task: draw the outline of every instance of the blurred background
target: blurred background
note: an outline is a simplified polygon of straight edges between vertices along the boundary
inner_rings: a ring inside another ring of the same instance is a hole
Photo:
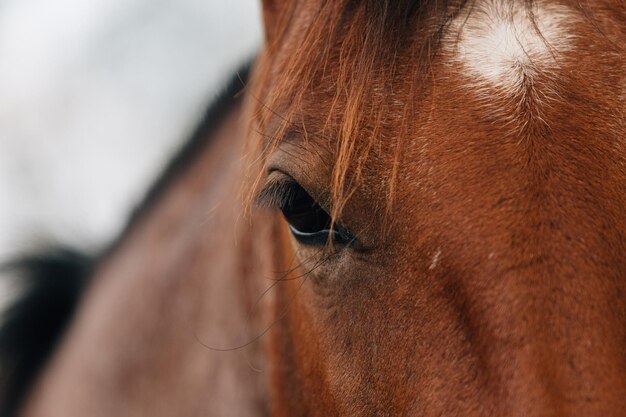
[[[97,250],[119,232],[132,208],[141,200],[143,193],[172,153],[184,142],[205,108],[234,70],[260,47],[262,35],[259,0],[0,0],[0,261],[31,248],[43,240],[53,240]]]

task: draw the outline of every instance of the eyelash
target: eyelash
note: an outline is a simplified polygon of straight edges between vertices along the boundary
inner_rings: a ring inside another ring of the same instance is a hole
[[[289,225],[291,232],[297,241],[304,245],[315,246],[321,246],[331,241],[333,244],[346,245],[353,243],[355,239],[351,232],[337,223],[333,224],[330,215],[299,185],[294,181],[284,185],[282,192],[283,196],[282,201],[279,207]]]

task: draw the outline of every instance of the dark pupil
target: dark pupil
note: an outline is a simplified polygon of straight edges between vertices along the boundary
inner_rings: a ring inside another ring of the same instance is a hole
[[[308,193],[297,185],[292,192],[292,194],[287,204],[282,209],[283,214],[290,225],[298,231],[304,233],[314,233],[330,229],[331,220],[330,217]]]

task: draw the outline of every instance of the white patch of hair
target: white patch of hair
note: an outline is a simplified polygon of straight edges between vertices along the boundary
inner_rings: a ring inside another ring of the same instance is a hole
[[[530,6],[522,1],[476,0],[452,21],[449,36],[454,37],[453,59],[462,64],[479,83],[484,83],[517,93],[538,73],[546,72],[558,67],[558,55],[572,49],[572,11],[564,6],[534,2]]]
[[[431,263],[429,267],[430,270],[434,270],[437,266],[439,263],[440,258],[441,254],[442,253],[441,248],[438,248],[433,257]]]

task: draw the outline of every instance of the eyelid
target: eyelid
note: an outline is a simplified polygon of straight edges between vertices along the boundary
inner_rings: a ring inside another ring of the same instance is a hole
[[[255,198],[255,202],[257,206],[267,208],[281,208],[288,204],[292,195],[291,190],[298,185],[294,179],[286,174],[279,171],[271,171],[266,183],[258,192]]]
[[[281,208],[286,206],[294,196],[294,192],[300,188],[304,190],[325,212],[330,213],[330,204],[326,194],[321,195],[305,186],[290,175],[279,169],[272,169],[269,173],[264,186],[258,191],[254,200],[257,206],[263,208]]]
[[[308,191],[301,186],[293,177],[279,170],[273,170],[269,174],[265,184],[256,195],[255,200],[256,204],[260,207],[282,209],[288,206],[299,191],[304,190],[308,195]],[[352,246],[357,244],[358,240],[349,230],[337,223],[332,227],[318,232],[308,233],[299,230],[290,225],[291,232],[300,240],[309,240],[309,243],[322,244],[328,240],[328,234],[336,235],[342,240],[340,243]],[[327,213],[329,212],[313,197],[309,195],[314,200],[316,205]]]

